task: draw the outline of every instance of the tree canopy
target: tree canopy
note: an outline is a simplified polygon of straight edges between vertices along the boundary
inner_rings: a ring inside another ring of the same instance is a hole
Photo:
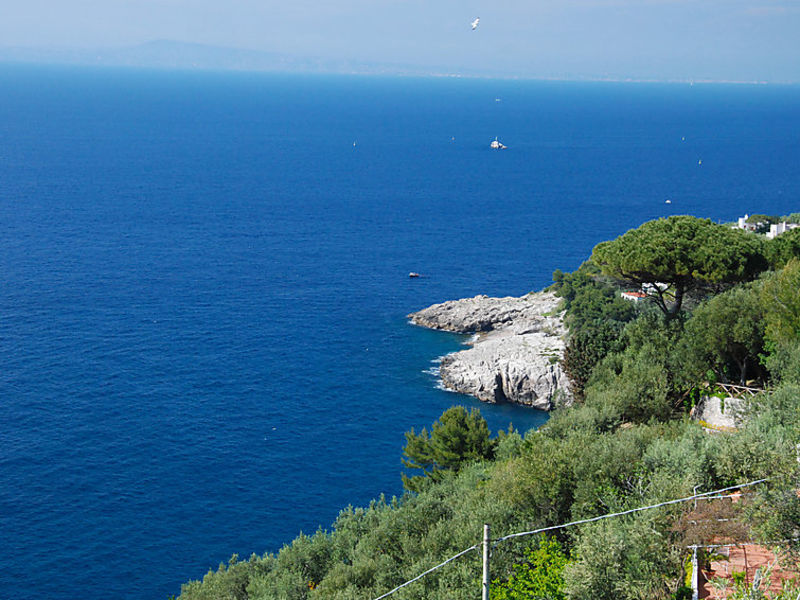
[[[423,475],[411,477],[403,476],[404,487],[412,491],[419,491],[426,476],[434,480],[440,479],[443,471],[458,471],[463,464],[493,457],[497,440],[490,439],[490,432],[486,422],[479,410],[473,409],[468,412],[463,406],[454,406],[444,412],[438,420],[434,422],[430,434],[425,427],[417,435],[413,428],[406,433],[406,445],[403,451],[404,457],[402,461],[406,467],[423,471]]]
[[[680,311],[686,291],[705,286],[719,286],[753,279],[768,266],[762,250],[763,243],[760,238],[743,231],[715,224],[709,220],[688,216],[673,216],[648,222],[611,241],[600,243],[593,249],[592,260],[606,275],[640,285],[649,284],[649,294],[666,316],[673,316]]]
[[[792,258],[800,258],[800,228],[795,228],[780,235],[767,243],[767,254],[774,268],[780,268],[786,265]]]
[[[570,380],[572,393],[577,400],[583,399],[584,389],[595,366],[616,346],[624,326],[638,314],[634,304],[620,298],[615,287],[604,281],[596,266],[586,261],[576,272],[567,273],[557,270],[553,275],[555,293],[564,300],[563,306],[566,312],[566,319],[570,332],[562,363],[563,368]]]
[[[772,342],[779,344],[797,340],[800,335],[800,283],[800,259],[793,259],[782,269],[766,278],[764,282],[762,299],[767,309],[767,335]]]
[[[728,368],[732,362],[735,367],[735,374],[742,385],[746,383],[748,372],[760,374],[758,358],[764,349],[764,335],[765,325],[759,287],[754,284],[748,284],[730,290],[710,299],[695,310],[687,327],[687,338],[694,351],[696,360],[709,361],[720,380],[727,381]]]

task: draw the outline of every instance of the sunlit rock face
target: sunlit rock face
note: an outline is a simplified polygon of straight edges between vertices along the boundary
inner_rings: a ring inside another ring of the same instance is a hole
[[[563,322],[563,312],[559,310],[559,299],[551,292],[539,292],[520,297],[492,298],[481,296],[437,304],[410,315],[412,322],[420,326],[460,333],[478,333],[470,348],[444,357],[441,362],[440,375],[445,386],[455,391],[472,395],[485,402],[509,402],[531,406],[543,410],[551,410],[557,402],[570,403],[571,399],[568,380],[560,365],[565,345],[566,329]]]

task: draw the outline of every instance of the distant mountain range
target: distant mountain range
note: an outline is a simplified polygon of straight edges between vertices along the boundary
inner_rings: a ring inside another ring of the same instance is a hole
[[[164,69],[317,73],[459,77],[525,78],[583,81],[616,81],[702,83],[767,83],[759,80],[733,80],[706,78],[656,78],[622,74],[599,76],[569,74],[544,76],[511,70],[503,71],[488,69],[374,62],[301,56],[280,53],[167,40],[158,40],[132,46],[97,48],[58,48],[0,47],[0,63],[23,63],[112,66]],[[772,83],[791,83],[776,81]]]
[[[286,54],[165,40],[160,40],[129,47],[82,49],[0,47],[0,62],[13,62],[136,67],[178,69],[329,73],[398,74],[416,75],[429,74],[453,75],[445,69],[439,69],[409,65],[338,60],[315,57],[300,57]],[[486,73],[474,72],[465,75],[487,75]]]

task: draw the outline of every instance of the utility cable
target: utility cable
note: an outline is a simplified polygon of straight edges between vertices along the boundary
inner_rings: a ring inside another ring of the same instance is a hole
[[[399,590],[422,578],[428,574],[442,567],[473,550],[477,549],[482,544],[477,544],[460,552],[454,556],[428,570],[416,577],[400,585],[388,592],[376,598],[375,600],[381,600],[389,596]]]
[[[648,506],[631,509],[615,513],[607,514],[596,517],[571,522],[563,524],[546,527],[535,530],[511,534],[496,539],[494,545],[512,538],[527,536],[568,527],[585,524],[602,520],[626,515],[671,505],[673,505],[713,495],[718,495],[731,490],[752,486],[766,482],[768,478],[762,479],[721,489],[672,500]]]
[[[617,517],[666,506],[673,505],[697,499],[721,494],[729,491],[752,486],[766,482],[768,478],[702,493],[683,498],[668,501],[653,505],[636,508],[616,513],[607,514],[596,517],[538,529],[534,530],[507,535],[496,539],[492,547],[496,546],[501,542],[514,538],[531,535],[564,528],[598,521],[610,518]],[[422,573],[416,577],[403,583],[395,588],[373,600],[381,600],[393,594],[403,588],[417,581],[468,553],[480,547],[483,543],[479,543],[468,548]]]
[[[779,546],[797,542],[800,538],[791,538],[778,541],[760,542],[754,541],[723,544],[697,545],[690,545],[686,548],[693,549],[691,548],[706,549],[728,548],[746,546],[759,546],[767,548],[771,546]]]

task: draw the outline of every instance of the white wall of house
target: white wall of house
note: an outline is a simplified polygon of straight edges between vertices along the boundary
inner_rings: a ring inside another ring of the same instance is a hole
[[[800,227],[800,224],[783,222],[776,224],[770,224],[770,231],[766,235],[767,239],[773,239],[778,236],[786,232],[795,228]]]
[[[719,398],[715,396],[703,396],[692,411],[692,418],[712,430],[723,431],[730,431],[734,429],[739,425],[744,402],[742,399],[730,397],[723,398]]]

